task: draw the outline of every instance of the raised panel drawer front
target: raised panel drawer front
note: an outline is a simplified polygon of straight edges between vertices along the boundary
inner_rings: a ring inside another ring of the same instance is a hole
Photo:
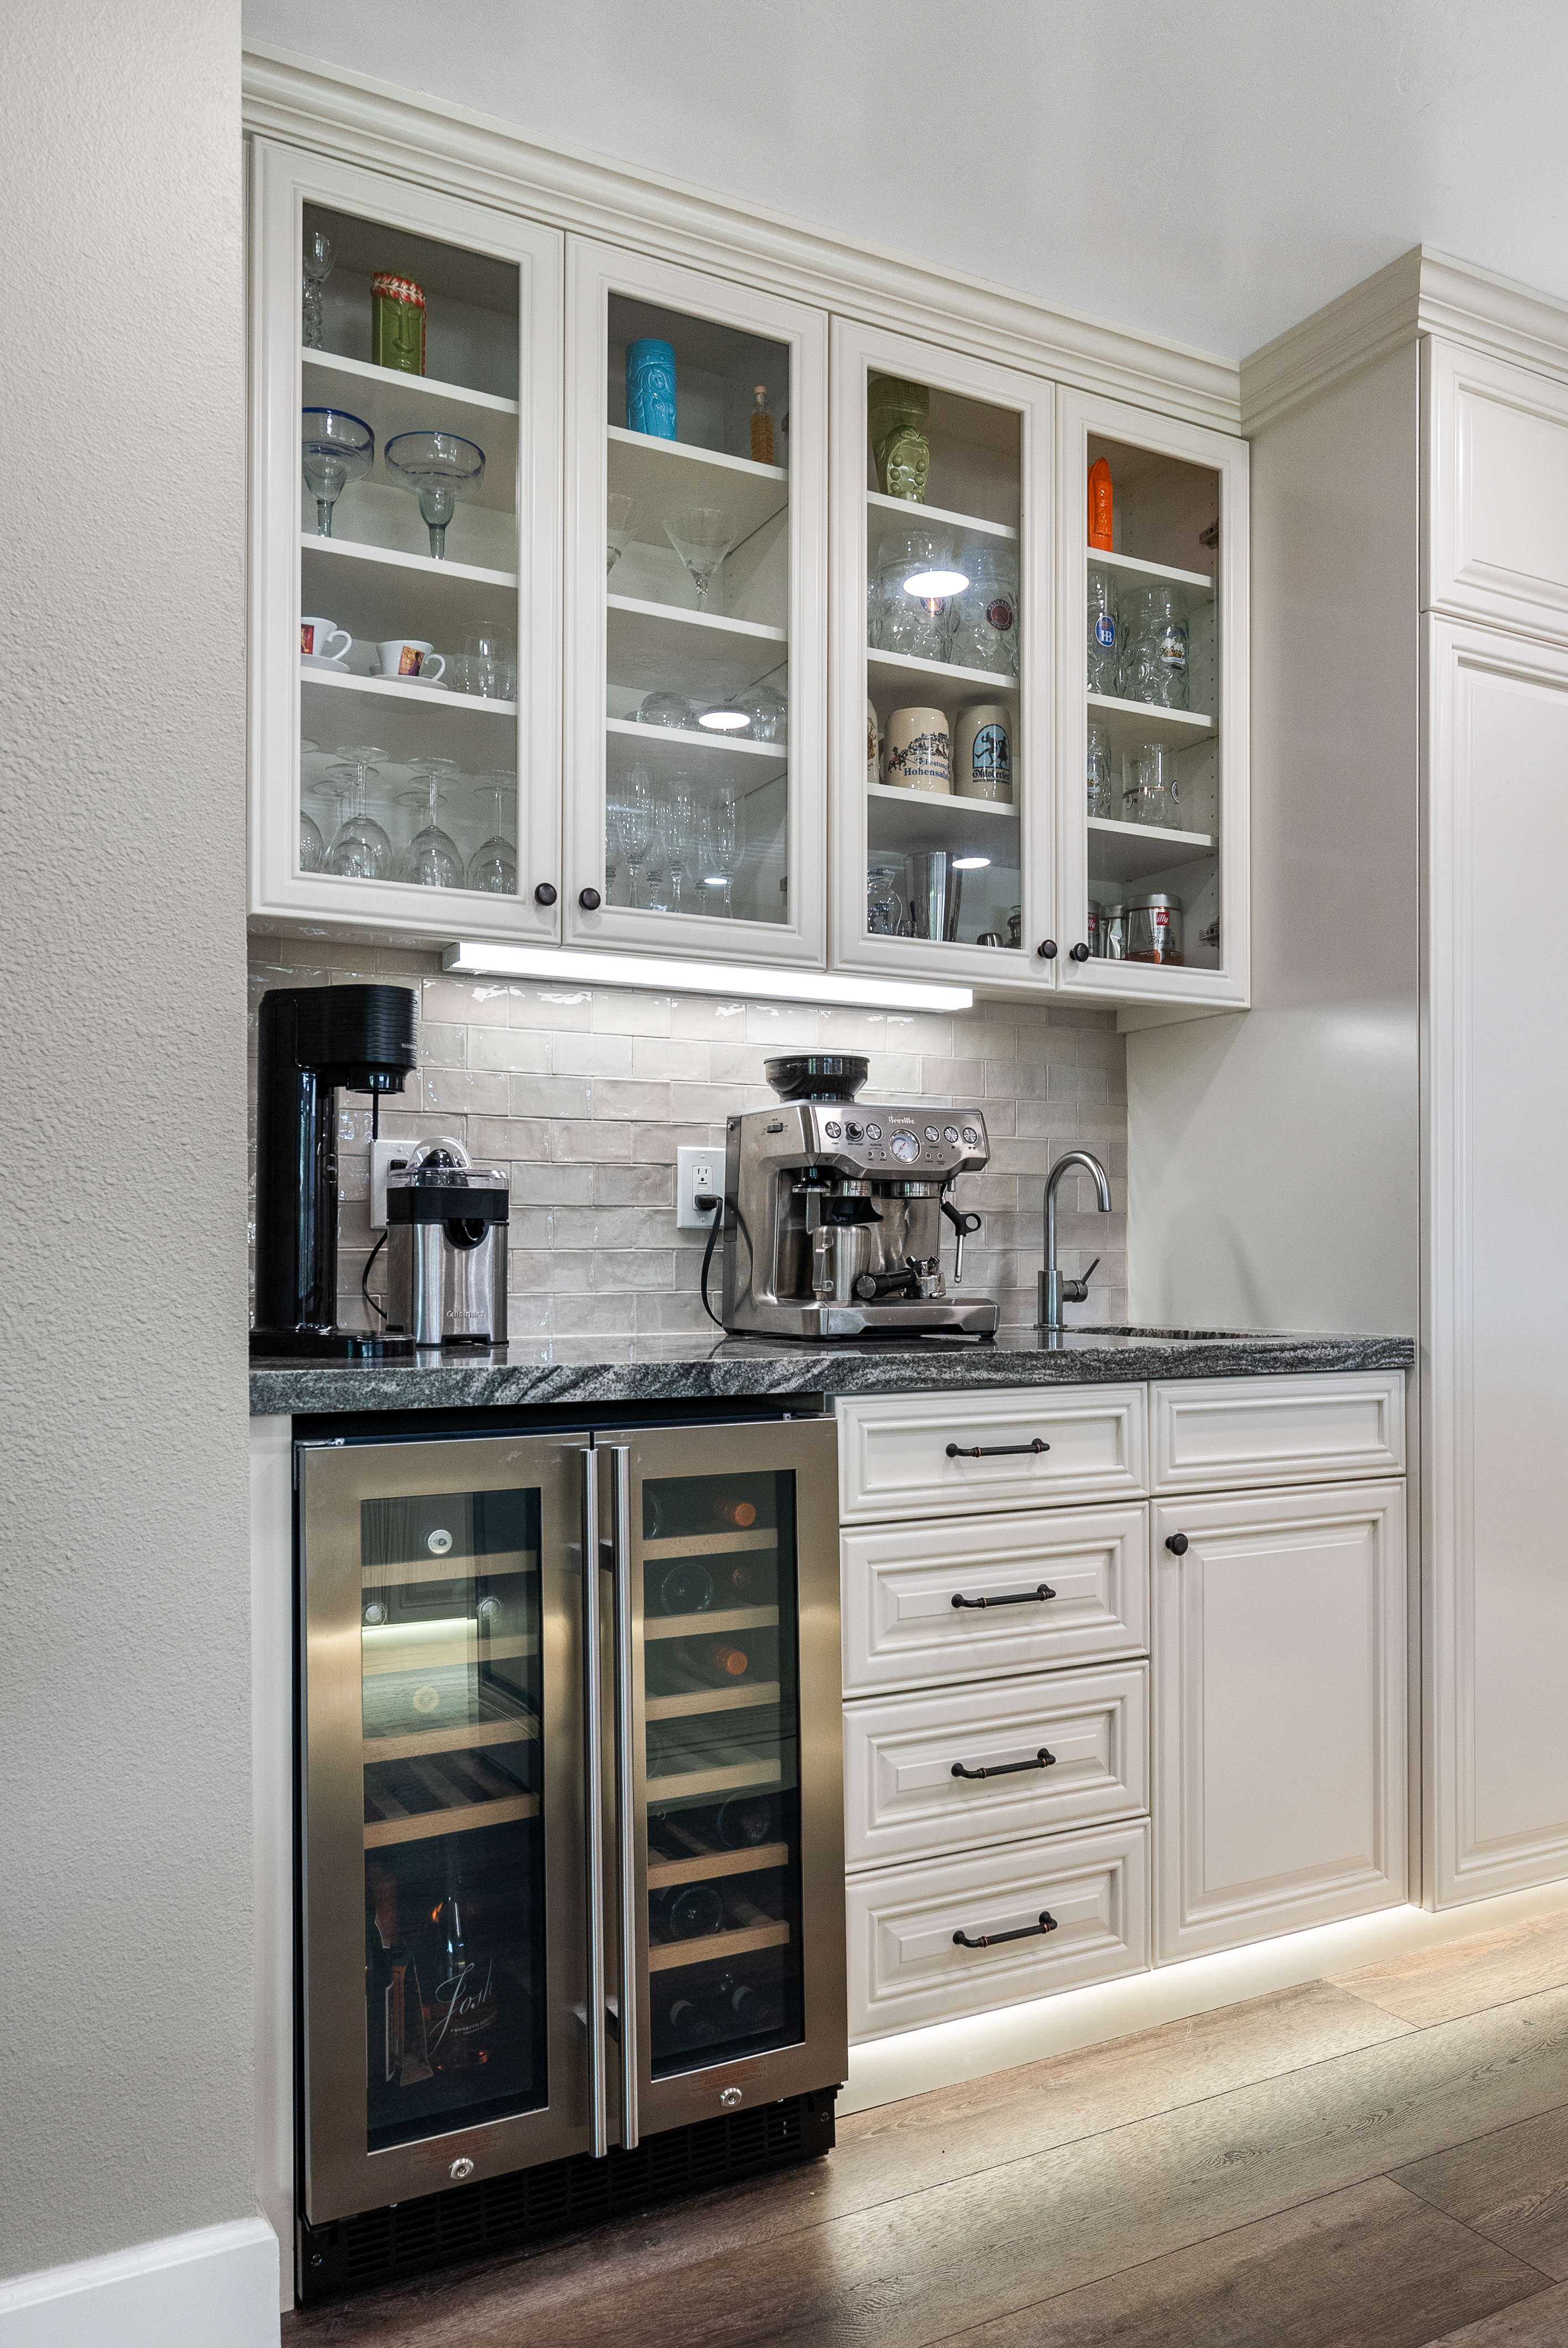
[[[847,1885],[850,2036],[852,2044],[1142,1972],[1149,1966],[1149,1826],[1140,1822],[1017,1843],[975,1854],[870,1871],[851,1877]],[[1039,1930],[1042,1913],[1053,1920],[1054,1930]]]
[[[1141,1502],[1122,1507],[946,1519],[917,1526],[847,1531],[841,1536],[841,1576],[845,1695],[1015,1673],[1145,1651],[1148,1644],[1148,1509]]]
[[[1145,1389],[1140,1385],[1050,1388],[971,1395],[922,1395],[850,1399],[838,1405],[841,1518],[846,1520],[946,1516],[974,1510],[1048,1504],[1053,1500],[1122,1498],[1145,1490]]]
[[[1133,1663],[1103,1669],[1030,1676],[938,1694],[930,1691],[852,1702],[845,1710],[846,1862],[851,1869],[1102,1823],[1148,1810],[1148,1666]]]
[[[1407,1576],[1403,1483],[1368,1484],[1163,1502],[1153,1511],[1156,1961],[1172,1962],[1407,1901],[1406,1736]]]
[[[1568,636],[1568,386],[1430,339],[1425,345],[1427,430],[1431,472],[1429,495],[1427,607],[1556,637]]]
[[[1403,1373],[1395,1371],[1167,1382],[1152,1386],[1153,1482],[1155,1492],[1195,1491],[1402,1475],[1406,1471]]]

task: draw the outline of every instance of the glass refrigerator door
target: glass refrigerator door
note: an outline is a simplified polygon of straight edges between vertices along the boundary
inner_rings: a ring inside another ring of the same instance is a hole
[[[303,1450],[307,2198],[313,2222],[583,2147],[581,2054],[564,2037],[566,2013],[582,1997],[579,1578],[573,1548],[580,1452],[540,1440]]]
[[[623,2109],[638,2135],[841,2080],[845,2057],[843,1870],[834,1429],[824,1425],[642,1437],[608,1452],[618,1646],[619,1858],[623,1977],[632,1981],[632,2031],[621,2052]]]

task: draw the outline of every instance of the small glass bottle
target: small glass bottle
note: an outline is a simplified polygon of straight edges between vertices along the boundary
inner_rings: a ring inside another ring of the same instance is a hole
[[[775,464],[774,423],[765,385],[757,385],[753,392],[754,406],[750,419],[750,438],[752,460],[759,464],[772,466]]]

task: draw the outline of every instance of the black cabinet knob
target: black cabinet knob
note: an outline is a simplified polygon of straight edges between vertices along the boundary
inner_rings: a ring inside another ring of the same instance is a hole
[[[1077,963],[1086,962],[1090,957],[1090,950],[1086,943],[1081,942],[1074,944],[1070,950],[1070,957]]]
[[[534,891],[535,901],[543,907],[552,906],[557,901],[558,892],[554,885],[547,881],[537,885]]]
[[[1056,958],[1059,949],[1055,939],[1047,938],[1040,942],[1037,950],[1040,958],[1049,961]]]
[[[1168,1550],[1179,1557],[1186,1553],[1189,1547],[1188,1537],[1179,1531],[1168,1537],[1164,1544]]]
[[[579,892],[579,902],[583,910],[591,911],[599,909],[602,901],[601,893],[590,886],[583,888]]]

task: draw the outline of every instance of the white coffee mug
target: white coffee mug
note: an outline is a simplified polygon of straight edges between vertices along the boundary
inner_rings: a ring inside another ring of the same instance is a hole
[[[302,617],[300,623],[300,648],[302,655],[343,662],[352,646],[352,634],[327,618],[316,617]],[[341,638],[341,650],[336,646]]]
[[[429,642],[409,639],[395,639],[379,643],[377,648],[382,674],[388,677],[417,678],[426,683],[436,683],[443,676],[446,664],[444,656],[435,652]]]
[[[886,722],[884,741],[884,780],[888,785],[932,794],[949,794],[951,789],[951,739],[948,718],[941,711],[933,708],[913,707],[893,710]]]

